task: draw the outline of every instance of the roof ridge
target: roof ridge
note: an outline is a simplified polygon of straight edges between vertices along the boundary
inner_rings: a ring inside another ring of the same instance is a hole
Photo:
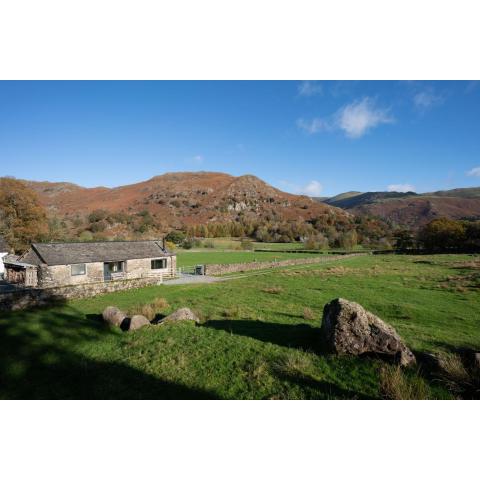
[[[32,243],[32,248],[37,255],[43,263],[47,263],[43,257],[37,249],[35,245],[35,244]]]
[[[162,241],[158,239],[153,240],[118,240],[88,241],[58,242],[36,242],[30,245],[61,245],[82,244],[86,244],[84,245],[99,243],[111,244],[114,243],[132,243],[149,242],[156,243]]]

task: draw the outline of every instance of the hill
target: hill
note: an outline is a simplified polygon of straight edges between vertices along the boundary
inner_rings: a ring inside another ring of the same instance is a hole
[[[208,172],[183,172],[160,175],[143,182],[112,188],[102,187],[88,188],[64,182],[55,183],[49,182],[22,181],[37,193],[41,203],[47,210],[50,216],[62,220],[69,219],[78,223],[92,213],[100,210],[113,214],[123,214],[123,216],[143,216],[160,231],[212,224],[225,224],[231,222],[254,223],[290,222],[309,223],[318,222],[331,225],[344,225],[352,222],[352,215],[338,208],[314,201],[310,197],[286,193],[271,186],[253,175],[246,175],[235,177],[224,173]],[[112,235],[117,235],[122,228],[114,225],[110,228]]]
[[[341,208],[348,209],[363,205],[381,202],[386,200],[409,197],[418,195],[413,192],[402,193],[396,192],[368,192],[364,193],[356,192],[347,192],[347,193],[338,195],[329,199],[325,200],[327,204]]]
[[[327,204],[345,209],[353,214],[361,216],[374,216],[399,226],[417,229],[435,218],[444,217],[455,219],[480,219],[480,188],[464,188],[420,194],[412,192],[369,192],[363,193],[349,192],[324,200]]]

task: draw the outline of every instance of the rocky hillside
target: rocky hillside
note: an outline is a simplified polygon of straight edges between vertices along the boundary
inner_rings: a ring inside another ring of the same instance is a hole
[[[399,226],[416,229],[436,218],[443,217],[454,219],[480,219],[480,188],[465,188],[421,194],[410,192],[403,193],[397,192],[351,192],[323,200],[327,204],[345,209],[351,213],[361,216],[371,215],[390,222]]]
[[[113,213],[122,212],[131,215],[146,211],[165,228],[180,228],[184,226],[244,220],[259,221],[309,221],[321,218],[328,218],[331,222],[346,223],[351,222],[351,215],[338,208],[317,202],[306,196],[299,196],[283,192],[271,186],[254,176],[248,175],[237,177],[222,173],[199,172],[195,173],[182,172],[164,174],[143,182],[114,188],[99,187],[87,188],[69,183],[57,183],[25,181],[28,186],[37,192],[41,202],[50,214],[61,218],[87,215],[95,210],[102,209]]]

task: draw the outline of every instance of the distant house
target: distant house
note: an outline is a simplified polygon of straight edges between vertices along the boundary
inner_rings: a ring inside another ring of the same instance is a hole
[[[7,243],[4,238],[0,236],[0,278],[3,278],[4,272],[4,264],[3,259],[9,254],[10,250],[10,249]]]
[[[29,250],[16,261],[6,264],[6,280],[26,286],[44,288],[89,284],[93,283],[148,278],[161,281],[165,278],[174,276],[176,271],[176,258],[175,254],[168,252],[161,241],[112,241],[108,242],[61,243],[34,243]]]

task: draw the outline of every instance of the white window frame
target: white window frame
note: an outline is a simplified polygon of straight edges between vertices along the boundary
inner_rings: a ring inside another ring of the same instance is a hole
[[[71,269],[71,276],[79,276],[86,275],[87,271],[86,263],[80,263],[78,264],[74,264],[70,265]],[[83,265],[83,272],[81,273],[74,273],[73,271],[73,267],[80,266]]]
[[[167,258],[158,258],[156,259],[151,259],[151,270],[162,270],[168,268],[168,262]],[[165,266],[159,268],[155,268],[153,267],[153,263],[157,261],[163,261]]]

